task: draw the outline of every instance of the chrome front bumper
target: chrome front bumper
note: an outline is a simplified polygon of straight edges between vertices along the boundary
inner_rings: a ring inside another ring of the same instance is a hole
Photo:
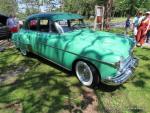
[[[114,77],[109,77],[103,80],[102,82],[103,82],[108,85],[119,85],[125,82],[130,78],[133,77],[133,73],[135,69],[136,66],[137,68],[138,64],[138,58],[133,57],[129,57],[125,62],[123,67],[122,68],[118,70],[117,75]]]

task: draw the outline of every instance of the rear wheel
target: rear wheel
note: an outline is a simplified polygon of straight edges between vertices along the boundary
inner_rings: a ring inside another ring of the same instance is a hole
[[[20,48],[20,51],[23,56],[27,56],[27,52],[26,49]]]
[[[97,72],[95,67],[89,63],[88,63],[84,61],[78,61],[75,65],[75,72],[77,76],[77,77],[82,84],[86,86],[93,86],[98,84],[99,82],[99,76]]]

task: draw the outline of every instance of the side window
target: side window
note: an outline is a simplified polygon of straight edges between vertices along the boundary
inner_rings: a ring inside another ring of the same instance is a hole
[[[34,20],[30,20],[28,23],[28,29],[31,30],[36,31],[37,29],[38,22],[37,19],[32,19]]]
[[[40,20],[39,21],[39,31],[42,32],[56,33],[58,33],[58,31],[56,27],[55,22],[53,22],[47,19],[42,19]]]
[[[44,32],[49,32],[49,20],[45,19],[41,19],[40,21],[39,19],[39,31]]]
[[[56,27],[55,22],[49,22],[49,32],[54,33],[58,33],[58,31]]]
[[[62,20],[64,21],[60,21],[57,23],[61,26],[63,30],[60,31],[67,32],[68,32],[72,30],[71,26],[71,22],[68,20],[69,21],[66,20]]]
[[[53,22],[47,19],[39,19],[37,23],[38,23],[38,28],[37,26],[38,30],[38,31],[43,32],[54,33],[58,33],[59,32],[56,25],[56,22]]]

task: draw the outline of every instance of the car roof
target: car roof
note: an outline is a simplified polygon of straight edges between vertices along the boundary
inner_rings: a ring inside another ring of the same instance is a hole
[[[1,23],[5,25],[8,18],[8,17],[2,14],[0,14],[0,23]]]
[[[55,21],[68,20],[78,19],[82,19],[85,17],[77,14],[69,13],[68,13],[54,12],[56,13],[52,12],[54,13],[44,13],[34,14],[28,17],[27,20],[30,20],[36,18],[47,18],[51,20],[51,21]]]

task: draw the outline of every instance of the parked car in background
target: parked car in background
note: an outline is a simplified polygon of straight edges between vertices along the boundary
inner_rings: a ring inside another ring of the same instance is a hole
[[[7,26],[6,25],[6,24],[8,17],[4,15],[0,14],[0,40],[5,39],[11,38],[10,37],[11,34]]]
[[[32,52],[53,62],[63,67],[68,70],[75,72],[77,77],[82,84],[86,86],[92,86],[98,84],[100,81],[108,85],[119,85],[123,83],[129,79],[133,75],[133,71],[137,65],[138,62],[137,58],[133,56],[133,49],[135,45],[134,39],[128,36],[100,31],[94,31],[88,28],[84,22],[84,17],[80,15],[76,14],[68,13],[46,13],[42,14],[35,14],[30,16],[26,19],[24,27],[17,33],[13,33],[12,41],[15,45],[20,50],[23,55],[27,55],[30,52]]]

